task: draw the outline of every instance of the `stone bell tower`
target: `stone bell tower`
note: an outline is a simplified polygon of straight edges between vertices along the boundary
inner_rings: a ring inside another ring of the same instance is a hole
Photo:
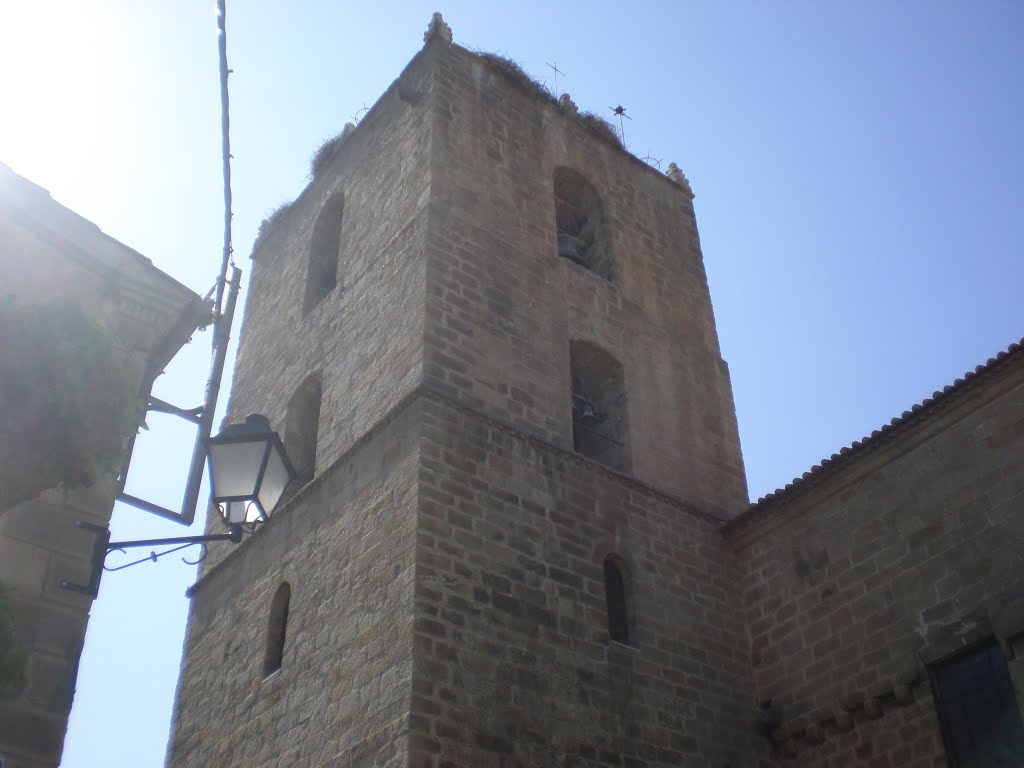
[[[238,548],[213,551],[195,588],[169,755],[171,766],[619,766],[738,765],[751,682],[736,583],[715,527],[747,504],[728,370],[721,360],[688,183],[675,165],[664,175],[624,151],[605,122],[579,112],[567,95],[556,101],[508,61],[462,49],[436,14],[420,51],[358,126],[348,128],[316,157],[314,178],[298,199],[266,221],[257,244],[229,415],[268,414],[301,474],[300,486],[273,518]]]

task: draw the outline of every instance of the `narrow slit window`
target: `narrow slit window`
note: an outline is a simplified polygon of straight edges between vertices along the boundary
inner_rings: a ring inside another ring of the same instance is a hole
[[[303,308],[303,316],[307,314],[337,287],[341,232],[344,208],[344,195],[340,192],[335,194],[326,202],[315,223],[311,240],[306,287]]]
[[[290,585],[286,582],[280,585],[273,598],[271,604],[265,656],[263,668],[263,676],[267,677],[280,670],[282,666],[289,610],[290,596]]]
[[[294,487],[299,488],[314,478],[322,397],[322,373],[318,372],[309,375],[297,389],[288,403],[284,436],[284,445],[290,461],[296,473]]]
[[[604,561],[604,574],[609,634],[610,640],[624,644],[630,644],[629,611],[626,580],[623,568],[618,558],[610,554]]]

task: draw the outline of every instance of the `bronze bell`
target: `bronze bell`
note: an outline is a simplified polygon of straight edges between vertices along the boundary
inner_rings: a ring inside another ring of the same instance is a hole
[[[558,252],[560,256],[569,258],[578,261],[581,259],[575,243],[575,238],[567,232],[558,232]]]
[[[607,418],[607,414],[598,411],[596,404],[589,398],[578,392],[572,392],[573,408],[573,414],[574,420],[581,424],[594,425],[604,422]]]

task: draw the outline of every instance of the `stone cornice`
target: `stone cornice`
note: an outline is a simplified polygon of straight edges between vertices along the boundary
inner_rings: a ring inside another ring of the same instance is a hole
[[[560,458],[613,479],[633,490],[676,507],[679,511],[700,519],[716,527],[724,523],[723,519],[667,493],[573,451],[563,448],[487,415],[421,383],[364,433],[334,462],[291,497],[253,534],[253,538],[265,536],[275,523],[289,515],[323,484],[331,478],[363,448],[408,410],[423,400],[438,403],[485,423],[489,428],[499,431],[544,452],[556,455]],[[186,592],[190,598],[221,573],[227,564],[242,556],[247,545],[243,543],[232,548],[226,556],[199,576],[198,580]]]

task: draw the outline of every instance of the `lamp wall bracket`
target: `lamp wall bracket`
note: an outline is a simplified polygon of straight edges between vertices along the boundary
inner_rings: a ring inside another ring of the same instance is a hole
[[[85,521],[75,521],[75,527],[91,532],[96,536],[90,563],[91,569],[90,578],[87,584],[80,584],[64,580],[59,581],[59,586],[64,589],[88,595],[95,599],[98,594],[100,579],[103,571],[117,571],[146,562],[156,562],[158,558],[198,544],[201,548],[200,556],[194,561],[182,560],[187,564],[196,565],[206,557],[208,541],[230,541],[237,544],[241,541],[242,531],[240,526],[233,526],[228,533],[197,536],[178,537],[110,542],[110,533],[108,529]],[[105,561],[111,552],[118,551],[124,553],[127,548],[166,546],[164,545],[179,545],[161,552],[151,551],[148,556],[116,567],[107,567]]]
[[[178,416],[198,426],[180,511],[176,512],[125,492],[124,488],[127,478],[128,462],[121,473],[118,500],[140,509],[187,526],[194,522],[206,458],[206,443],[212,433],[214,413],[217,405],[234,313],[240,288],[241,270],[232,265],[224,309],[214,320],[212,361],[203,404],[191,409],[181,408],[155,397],[150,396],[147,401],[147,410]]]

